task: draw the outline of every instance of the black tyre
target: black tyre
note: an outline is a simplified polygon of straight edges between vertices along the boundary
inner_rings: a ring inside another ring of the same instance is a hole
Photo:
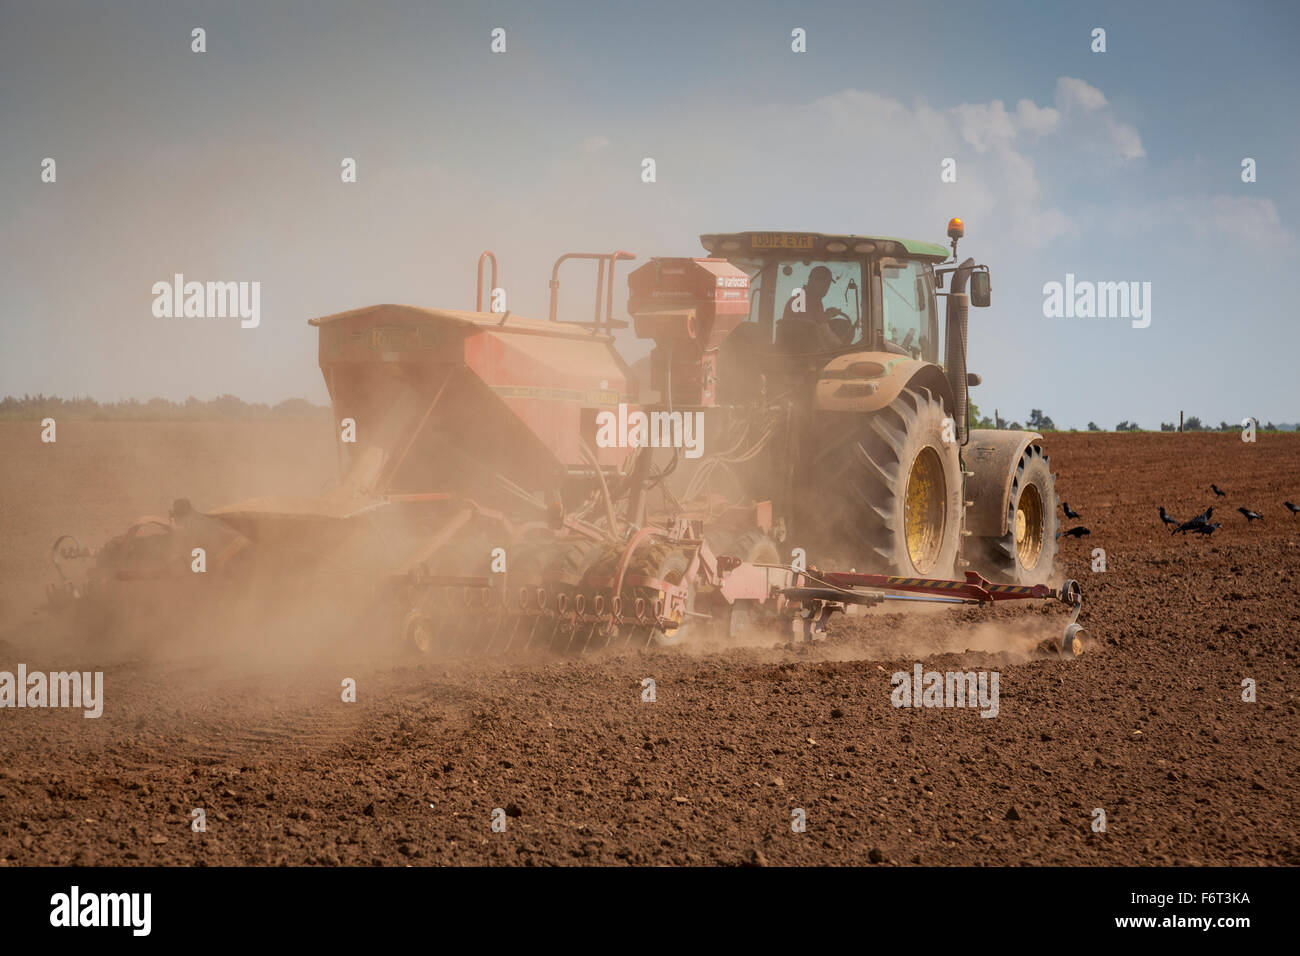
[[[1002,537],[971,538],[970,559],[973,568],[992,581],[1022,585],[1047,584],[1054,573],[1057,550],[1058,506],[1049,458],[1038,445],[1030,445],[1021,455],[1012,484],[1007,508],[1008,530]]]
[[[809,486],[800,498],[800,526],[815,529],[817,560],[863,571],[907,576],[952,577],[961,541],[962,480],[957,443],[952,438],[952,424],[940,400],[924,387],[907,387],[886,408],[868,415],[826,413]]]

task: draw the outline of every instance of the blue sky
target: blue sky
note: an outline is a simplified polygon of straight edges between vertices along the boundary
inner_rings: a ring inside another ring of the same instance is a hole
[[[941,241],[949,216],[966,218],[964,250],[993,269],[994,307],[972,313],[970,367],[985,376],[973,399],[1014,419],[1041,407],[1061,426],[1174,420],[1180,408],[1206,419],[1300,421],[1295,374],[1296,321],[1287,288],[1300,263],[1297,239],[1300,90],[1297,4],[1054,4],[690,3],[584,4],[534,3],[0,3],[0,393],[88,394],[100,398],[234,394],[253,401],[325,397],[307,318],[381,301],[470,308],[477,253],[496,249],[513,312],[544,316],[549,265],[562,251],[623,248],[638,255],[699,255],[698,234],[761,227],[905,235]],[[246,331],[234,321],[154,318],[150,286],[178,271],[193,279],[261,281],[263,325]],[[1137,330],[1125,319],[1045,319],[1042,286],[1070,273],[1083,280],[1151,282],[1152,325]],[[574,270],[572,313],[586,317],[585,276]],[[342,157],[358,160],[358,183],[339,182]],[[189,52],[192,27],[207,29],[208,53]],[[507,30],[507,53],[489,52],[491,28]],[[940,183],[942,158],[957,159],[957,183]],[[640,182],[641,159],[656,158],[658,182]],[[806,29],[808,53],[791,53],[790,31]],[[58,183],[39,181],[45,156],[57,160]],[[1257,160],[1258,182],[1241,182],[1242,157]],[[1092,28],[1106,29],[1107,53],[1090,52]]]

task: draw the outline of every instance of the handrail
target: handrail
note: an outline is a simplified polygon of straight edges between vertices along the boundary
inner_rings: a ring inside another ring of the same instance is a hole
[[[485,250],[480,256],[477,268],[476,291],[476,312],[482,312],[483,297],[482,292],[483,270],[484,262],[487,258],[491,260],[491,267],[489,293],[489,298],[498,285],[498,262],[492,250]]]
[[[558,321],[558,297],[559,285],[558,274],[559,268],[566,260],[573,259],[598,260],[596,297],[593,327],[599,329],[611,325],[615,268],[616,262],[635,259],[635,255],[621,250],[617,250],[611,253],[568,253],[559,257],[554,264],[549,285],[550,292],[549,321]],[[602,320],[602,293],[606,294],[605,314]],[[606,262],[608,266],[608,289],[606,289]]]

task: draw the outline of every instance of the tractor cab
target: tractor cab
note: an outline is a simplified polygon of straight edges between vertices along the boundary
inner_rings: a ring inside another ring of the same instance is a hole
[[[751,348],[769,346],[776,352],[788,354],[833,353],[844,351],[881,351],[929,362],[939,362],[942,355],[934,267],[949,258],[948,250],[936,244],[893,238],[778,232],[745,232],[726,234],[705,234],[700,240],[711,255],[724,258],[750,276],[748,324],[732,332],[738,343]]]

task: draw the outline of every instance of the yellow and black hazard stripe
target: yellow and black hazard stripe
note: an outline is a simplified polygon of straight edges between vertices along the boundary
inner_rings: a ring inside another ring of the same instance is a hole
[[[968,582],[914,578],[889,577],[889,587],[925,587],[937,590],[962,590],[969,586]]]
[[[991,592],[1014,594],[1023,594],[1032,596],[1034,593],[1034,586],[1024,586],[991,584],[985,589]]]

